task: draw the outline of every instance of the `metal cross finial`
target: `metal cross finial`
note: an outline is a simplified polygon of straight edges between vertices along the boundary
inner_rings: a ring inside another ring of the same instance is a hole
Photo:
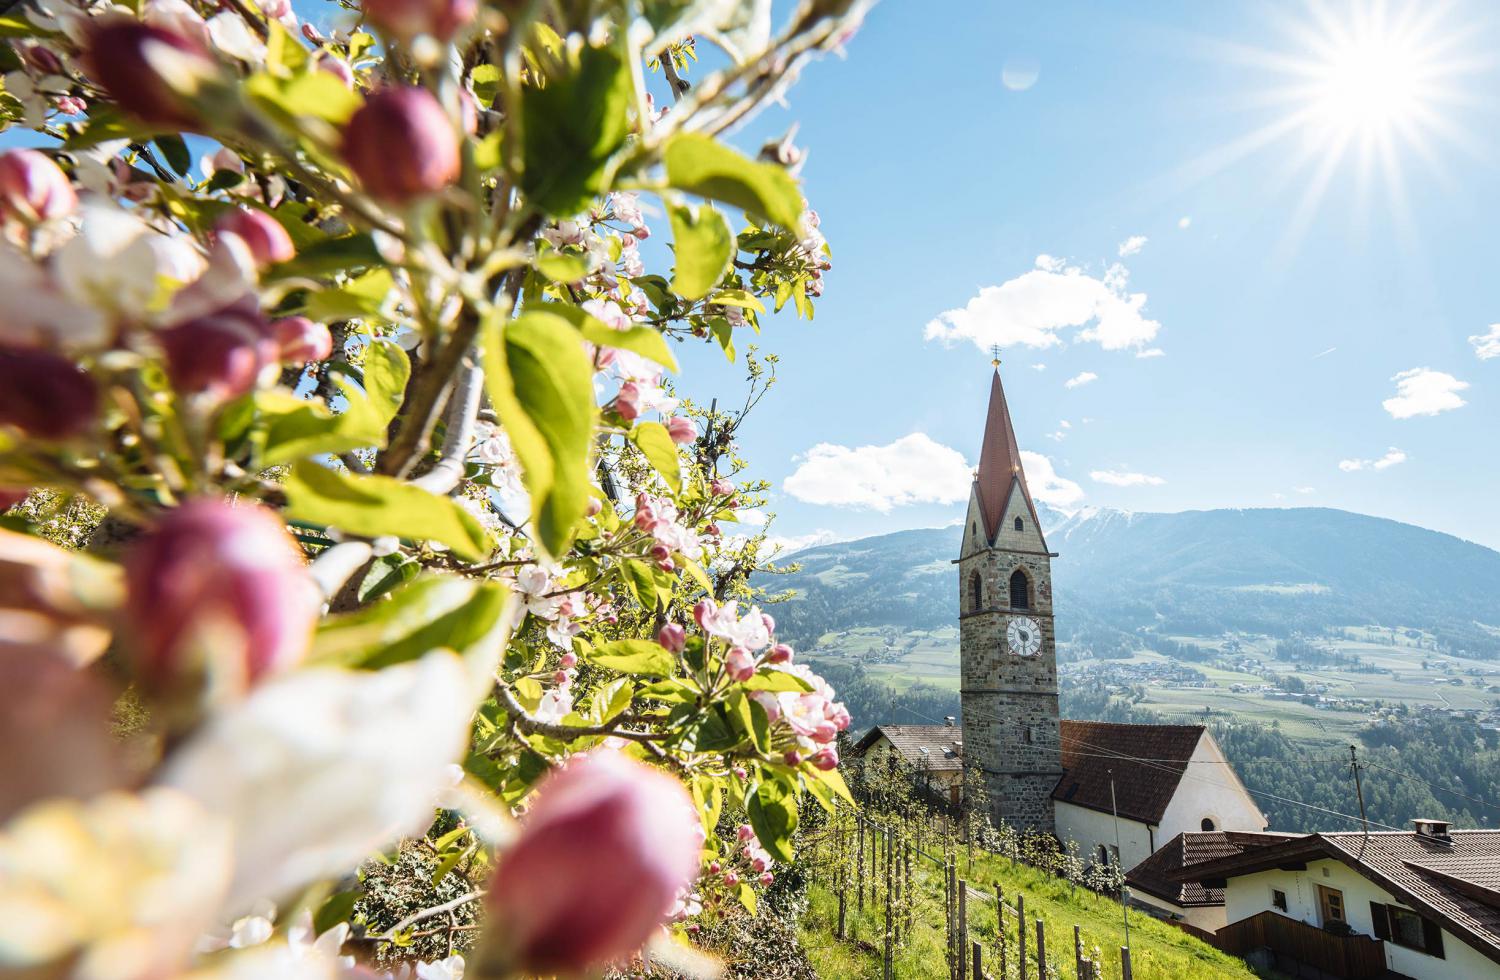
[[[1001,360],[1000,356],[1001,352],[1001,347],[998,345],[991,345],[990,350],[992,357],[992,365],[997,367],[1001,364]]]

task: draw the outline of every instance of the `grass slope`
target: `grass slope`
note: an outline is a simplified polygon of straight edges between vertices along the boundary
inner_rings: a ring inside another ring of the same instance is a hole
[[[994,885],[1002,885],[1009,904],[1017,894],[1024,895],[1027,915],[1029,977],[1036,977],[1034,920],[1039,916],[1046,924],[1048,963],[1060,977],[1073,977],[1073,925],[1081,926],[1085,956],[1100,948],[1104,978],[1120,978],[1119,947],[1125,943],[1120,904],[1040,871],[996,856],[977,854],[972,868],[959,864],[970,883],[968,907],[969,939],[983,943],[985,972],[998,977]],[[864,912],[857,911],[852,890],[848,895],[846,914],[847,939],[841,943],[835,936],[838,896],[820,881],[809,886],[810,907],[801,925],[801,942],[820,978],[879,978],[883,945],[883,904],[878,911],[867,893]],[[1132,910],[1131,919],[1132,962],[1134,977],[1179,980],[1253,980],[1256,976],[1243,961],[1223,953],[1173,927]],[[946,980],[944,908],[941,870],[925,859],[913,867],[917,898],[912,935],[896,952],[895,973],[899,978]],[[1009,976],[1016,976],[1016,918],[1007,913]]]

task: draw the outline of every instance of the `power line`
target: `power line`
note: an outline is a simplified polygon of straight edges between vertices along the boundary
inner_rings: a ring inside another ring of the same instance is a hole
[[[1431,782],[1414,774],[1395,769],[1370,762],[1364,762],[1363,766],[1388,772],[1421,783],[1436,792],[1440,792],[1500,811],[1500,805],[1453,790]]]
[[[1113,752],[1105,747],[1098,746],[1072,737],[1064,736],[1064,740],[1106,753],[1105,758],[1113,758],[1125,761],[1139,762],[1153,769],[1175,775],[1183,779],[1193,779],[1223,789],[1235,788],[1207,778],[1192,775],[1185,771],[1181,772],[1121,753]],[[1355,823],[1363,823],[1359,817],[1291,798],[1256,790],[1252,790],[1242,784],[1242,788],[1252,795],[1339,817]],[[1369,822],[1388,830],[1401,831],[1401,828],[1373,821]]]

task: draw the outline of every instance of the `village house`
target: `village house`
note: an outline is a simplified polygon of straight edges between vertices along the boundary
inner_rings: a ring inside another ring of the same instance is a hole
[[[1417,820],[1413,831],[1320,833],[1293,836],[1265,835],[1222,856],[1191,860],[1163,877],[1222,893],[1226,922],[1215,938],[1222,949],[1283,970],[1315,969],[1334,977],[1380,977],[1388,972],[1418,980],[1500,977],[1500,830],[1451,830],[1443,821]],[[1203,855],[1215,848],[1188,846]]]
[[[962,802],[963,773],[961,729],[950,723],[943,725],[886,725],[874,727],[856,743],[855,750],[868,767],[893,768],[899,762],[909,769],[916,783],[914,789],[956,807]]]

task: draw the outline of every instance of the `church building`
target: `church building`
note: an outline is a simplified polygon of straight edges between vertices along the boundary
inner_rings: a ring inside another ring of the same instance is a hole
[[[886,751],[956,787],[961,769],[977,774],[985,787],[994,825],[1056,836],[1084,859],[1131,869],[1183,833],[1264,831],[1267,821],[1210,734],[1200,725],[1129,725],[1064,720],[1060,718],[1051,563],[1052,559],[1027,482],[998,367],[992,378],[981,452],[966,516],[958,565],[962,730],[944,726],[882,726],[871,731],[858,744],[867,759]],[[1159,912],[1184,917],[1175,890],[1158,898]]]

